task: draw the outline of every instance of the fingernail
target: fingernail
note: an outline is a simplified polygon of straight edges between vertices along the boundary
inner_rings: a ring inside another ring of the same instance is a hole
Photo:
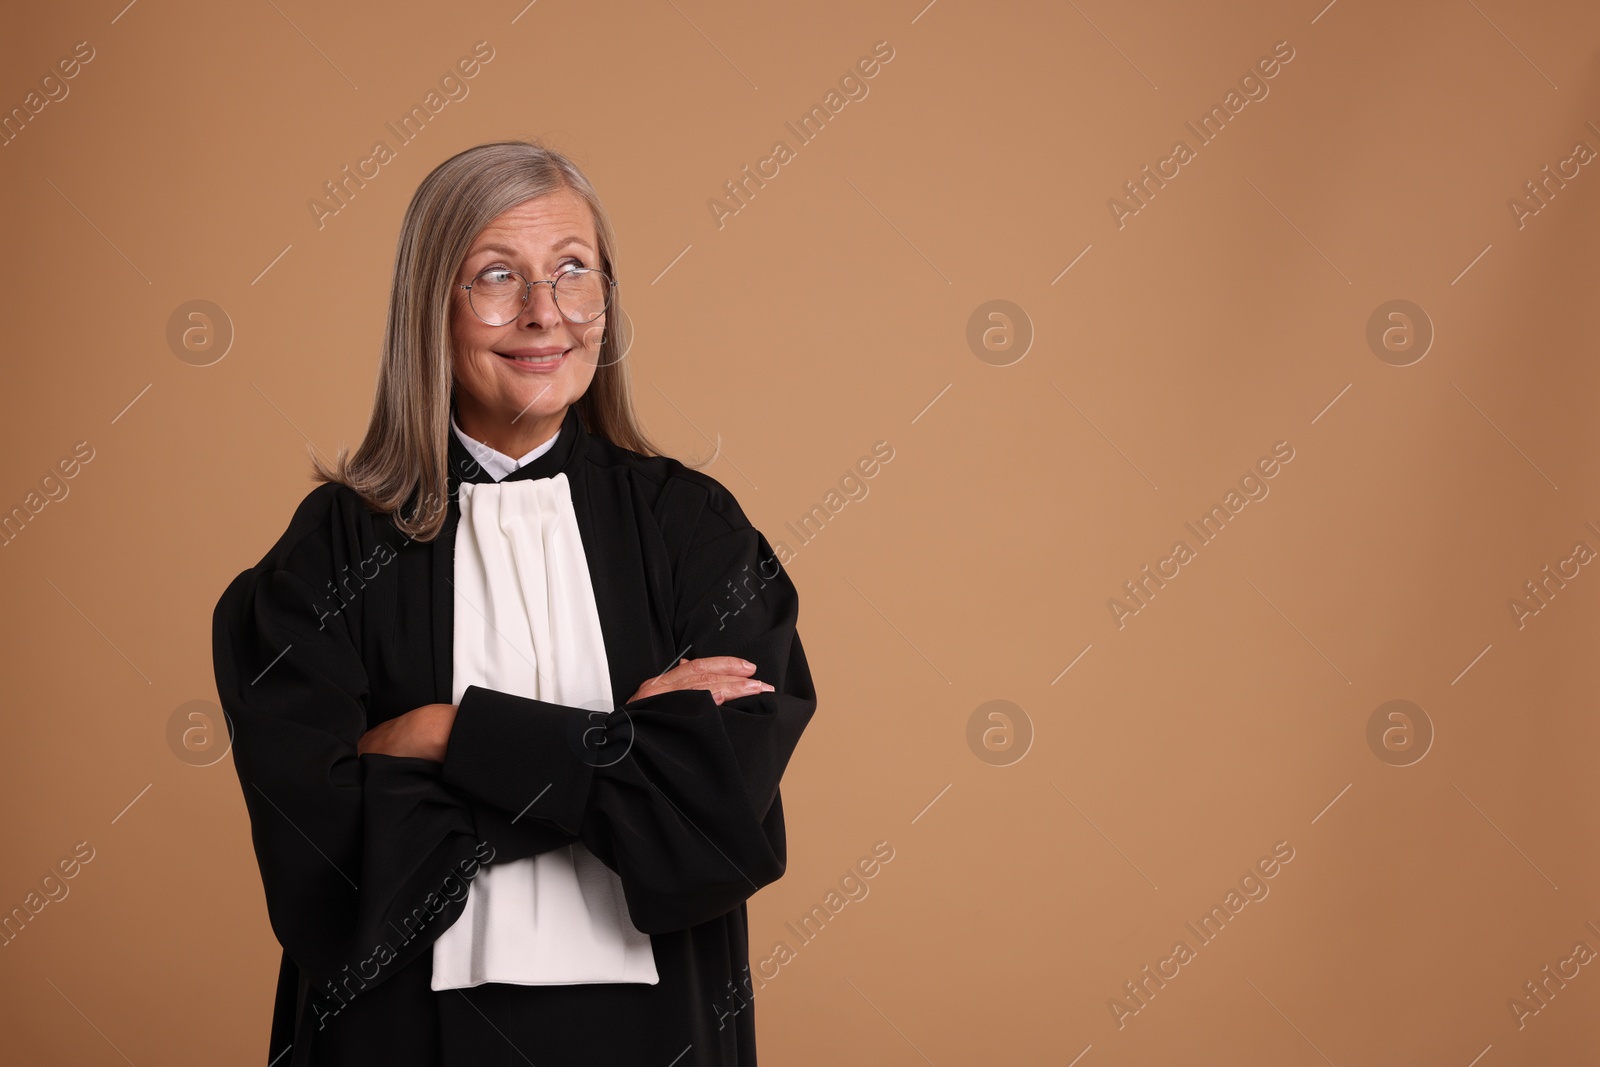
[[[756,665],[749,661],[741,659],[740,661],[743,666],[747,668],[754,669]]]
[[[762,691],[775,691],[775,687],[769,684],[765,683],[761,683]]]

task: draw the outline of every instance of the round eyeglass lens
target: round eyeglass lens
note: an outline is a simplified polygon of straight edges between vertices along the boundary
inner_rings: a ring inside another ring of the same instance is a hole
[[[522,277],[514,272],[502,269],[490,269],[480,274],[473,282],[468,294],[471,305],[475,313],[486,322],[493,325],[504,325],[516,318],[524,304],[527,286]]]
[[[606,309],[610,296],[611,284],[603,272],[591,269],[579,269],[563,273],[555,282],[555,296],[558,307],[564,316],[577,323],[587,323],[599,317]]]

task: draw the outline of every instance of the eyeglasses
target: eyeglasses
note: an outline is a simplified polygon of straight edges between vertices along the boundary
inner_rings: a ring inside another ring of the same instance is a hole
[[[572,268],[561,273],[554,279],[530,280],[510,269],[491,267],[479,273],[472,283],[458,286],[468,291],[469,306],[482,321],[493,326],[505,325],[515,320],[526,306],[533,284],[550,284],[556,307],[567,320],[580,324],[594,321],[607,309],[618,284],[602,271],[591,268]]]

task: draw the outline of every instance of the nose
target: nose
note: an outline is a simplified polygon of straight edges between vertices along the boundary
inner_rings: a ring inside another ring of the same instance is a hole
[[[562,323],[564,319],[555,303],[553,284],[549,281],[539,281],[533,283],[520,317],[523,324],[528,327],[550,329]]]

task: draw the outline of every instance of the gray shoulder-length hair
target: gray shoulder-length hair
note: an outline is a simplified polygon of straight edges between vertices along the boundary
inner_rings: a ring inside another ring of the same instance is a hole
[[[312,453],[313,477],[319,482],[339,482],[356,491],[373,511],[388,514],[403,533],[416,540],[431,541],[441,531],[446,515],[449,422],[453,390],[450,302],[456,275],[475,237],[497,216],[524,201],[566,187],[585,200],[593,213],[601,270],[618,279],[615,235],[608,216],[589,180],[569,158],[534,141],[506,141],[483,144],[460,152],[435,168],[420,184],[403,218],[396,252],[391,296],[373,407],[365,437],[352,456],[342,447],[331,465]],[[633,410],[625,353],[630,343],[617,285],[607,314],[596,369],[590,386],[575,404],[585,430],[643,455],[666,455],[644,433]]]

